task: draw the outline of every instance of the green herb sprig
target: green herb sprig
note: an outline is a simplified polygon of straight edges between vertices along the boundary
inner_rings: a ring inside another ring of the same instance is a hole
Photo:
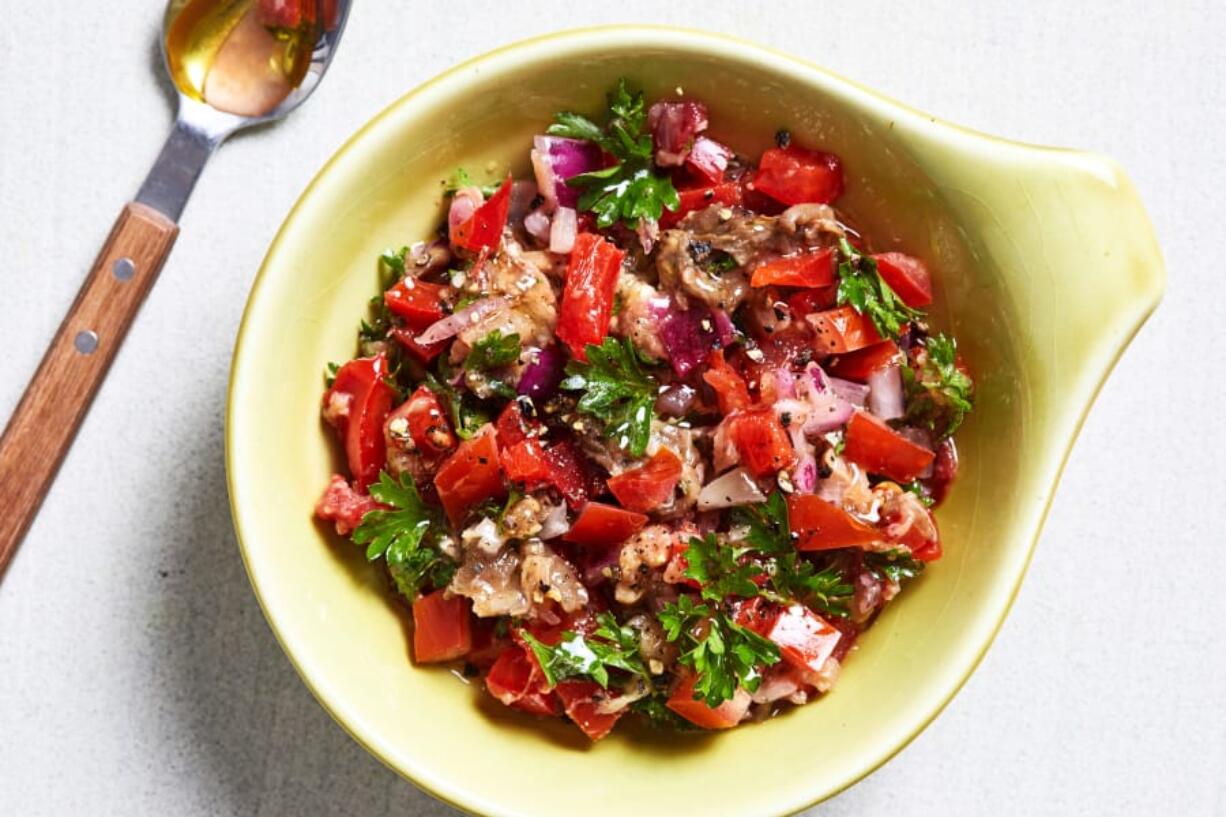
[[[643,370],[640,357],[630,340],[606,337],[600,346],[588,344],[586,348],[587,362],[571,361],[566,368],[567,377],[561,383],[562,390],[583,392],[577,403],[578,410],[602,421],[609,436],[623,449],[636,458],[645,453],[649,441],[657,390],[656,381]]]

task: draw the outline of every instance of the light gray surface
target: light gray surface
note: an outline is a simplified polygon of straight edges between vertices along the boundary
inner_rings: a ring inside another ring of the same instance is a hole
[[[1226,454],[1226,375],[1223,109],[1226,77],[1219,48],[1226,18],[1221,2],[842,3],[776,2],[761,12],[742,2],[561,4],[476,0],[461,4],[360,1],[336,64],[316,97],[287,123],[235,140],[213,161],[184,217],[182,234],[29,537],[0,587],[0,814],[453,815],[370,758],[315,703],[272,638],[246,580],[232,535],[224,481],[222,419],[230,351],[249,283],[279,222],[313,173],[349,134],[397,95],[462,58],[543,30],[596,22],[655,21],[725,30],[796,53],[942,117],[1018,139],[1098,149],[1120,160],[1141,191],[1168,257],[1167,299],[1124,357],[1083,430],[1017,605],[979,671],[938,721],[888,766],[812,813],[824,815],[1125,814],[1226,814],[1226,598],[1219,589],[1226,523],[1218,463]],[[0,31],[0,418],[14,405],[120,206],[135,191],[169,124],[168,98],[153,78],[159,0],[12,2]]]

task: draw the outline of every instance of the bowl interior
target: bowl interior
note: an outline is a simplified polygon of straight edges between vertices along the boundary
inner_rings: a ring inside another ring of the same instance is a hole
[[[354,138],[318,176],[287,220],[272,248],[253,292],[236,353],[229,418],[228,457],[236,523],[253,583],[279,639],[318,698],[352,735],[392,767],[442,798],[478,813],[543,817],[580,813],[668,813],[674,809],[724,815],[791,813],[848,785],[898,750],[941,709],[986,650],[1019,581],[1064,452],[1095,384],[1085,381],[1076,410],[1055,414],[1048,397],[1052,384],[1026,293],[1005,225],[1001,237],[944,183],[943,167],[959,153],[933,149],[934,129],[947,128],[801,63],[720,38],[647,29],[577,32],[512,48],[459,67],[395,104]],[[708,102],[713,134],[752,157],[769,145],[776,130],[786,126],[800,143],[837,152],[849,173],[845,206],[881,248],[899,248],[926,258],[936,277],[935,325],[956,332],[978,382],[978,409],[959,436],[963,472],[938,516],[948,554],[883,614],[846,663],[840,684],[826,699],[768,722],[717,736],[668,737],[631,731],[590,747],[575,729],[507,712],[445,670],[413,668],[409,660],[406,618],[358,550],[313,521],[311,507],[340,460],[318,413],[324,363],[353,356],[355,327],[377,285],[376,257],[384,249],[428,237],[442,216],[442,184],[459,165],[479,179],[527,175],[530,141],[561,108],[599,114],[607,90],[623,75],[654,96],[684,92]]]

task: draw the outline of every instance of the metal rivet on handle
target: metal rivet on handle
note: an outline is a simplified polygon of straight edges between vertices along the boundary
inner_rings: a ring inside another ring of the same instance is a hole
[[[86,330],[77,333],[74,340],[74,346],[79,353],[87,355],[91,354],[97,349],[98,343],[98,336],[93,330]]]
[[[128,281],[135,275],[135,266],[133,261],[127,257],[122,257],[113,261],[112,268],[112,272],[115,278],[121,281]]]

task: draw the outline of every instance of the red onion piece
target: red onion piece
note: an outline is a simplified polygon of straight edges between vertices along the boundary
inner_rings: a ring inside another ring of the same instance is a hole
[[[660,298],[653,300],[650,307],[653,314],[660,322],[659,335],[669,355],[669,359],[675,373],[680,377],[685,377],[692,370],[706,361],[712,349],[721,347],[716,321],[710,310],[703,304],[695,302],[687,309],[681,309],[675,301]]]
[[[599,146],[592,142],[561,137],[539,135],[534,138],[534,149],[531,154],[539,191],[550,205],[576,207],[580,193],[578,189],[567,186],[566,181],[572,177],[602,167],[603,155]]]
[[[536,198],[538,190],[534,181],[520,181],[512,182],[508,215],[508,223],[514,226],[521,225],[531,210],[532,201]]]
[[[681,417],[688,413],[693,404],[697,394],[695,389],[683,383],[678,383],[670,386],[657,398],[655,406],[658,413],[665,416]]]
[[[839,397],[857,408],[865,407],[869,390],[868,386],[833,377],[827,377],[827,381],[832,392]]]
[[[675,101],[660,101],[652,105],[648,113],[648,123],[653,136],[656,163],[663,167],[683,165],[698,135],[708,127],[707,107],[701,102],[683,99]]]
[[[536,351],[534,358],[523,370],[517,388],[518,394],[528,396],[534,399],[546,399],[553,396],[564,373],[564,357],[558,346],[550,346]]]
[[[554,253],[563,254],[571,252],[577,233],[577,212],[570,207],[559,206],[554,214],[550,231],[549,250]]]
[[[717,309],[712,311],[717,334],[720,344],[725,347],[728,346],[734,342],[738,333],[732,321],[725,311]]]
[[[765,501],[765,496],[751,476],[742,468],[737,468],[717,478],[703,488],[697,500],[698,507],[702,510],[708,510],[754,504]]]
[[[431,325],[417,337],[417,343],[426,346],[452,338],[465,327],[478,322],[491,314],[509,308],[507,303],[502,297],[490,297],[477,301]]]
[[[453,232],[470,218],[484,201],[484,197],[479,188],[475,187],[466,187],[456,192],[452,199],[449,211],[448,220],[449,232]]]
[[[791,479],[795,491],[799,493],[811,493],[815,490],[817,481],[816,447],[806,437],[803,427],[799,424],[792,424],[788,430],[795,450],[798,456],[798,461],[792,472]]]
[[[806,376],[798,382],[797,395],[808,403],[808,414],[804,422],[803,431],[807,436],[815,436],[841,427],[850,420],[853,410],[853,404],[837,391],[835,385],[836,378],[829,378],[816,363],[811,363],[806,369]]]
[[[722,183],[729,161],[734,153],[729,148],[705,136],[700,136],[695,139],[691,150],[686,160],[688,166],[714,184]]]
[[[890,420],[902,417],[905,412],[903,390],[900,368],[897,363],[875,370],[868,375],[867,384],[869,388],[868,407],[872,414],[883,420]]]
[[[553,539],[565,533],[570,527],[567,517],[567,509],[566,504],[562,503],[553,508],[543,521],[541,530],[538,535],[539,539],[546,540]]]
[[[549,216],[542,207],[532,211],[525,216],[524,221],[524,228],[531,235],[543,243],[548,243],[550,239],[551,225],[551,221]]]

